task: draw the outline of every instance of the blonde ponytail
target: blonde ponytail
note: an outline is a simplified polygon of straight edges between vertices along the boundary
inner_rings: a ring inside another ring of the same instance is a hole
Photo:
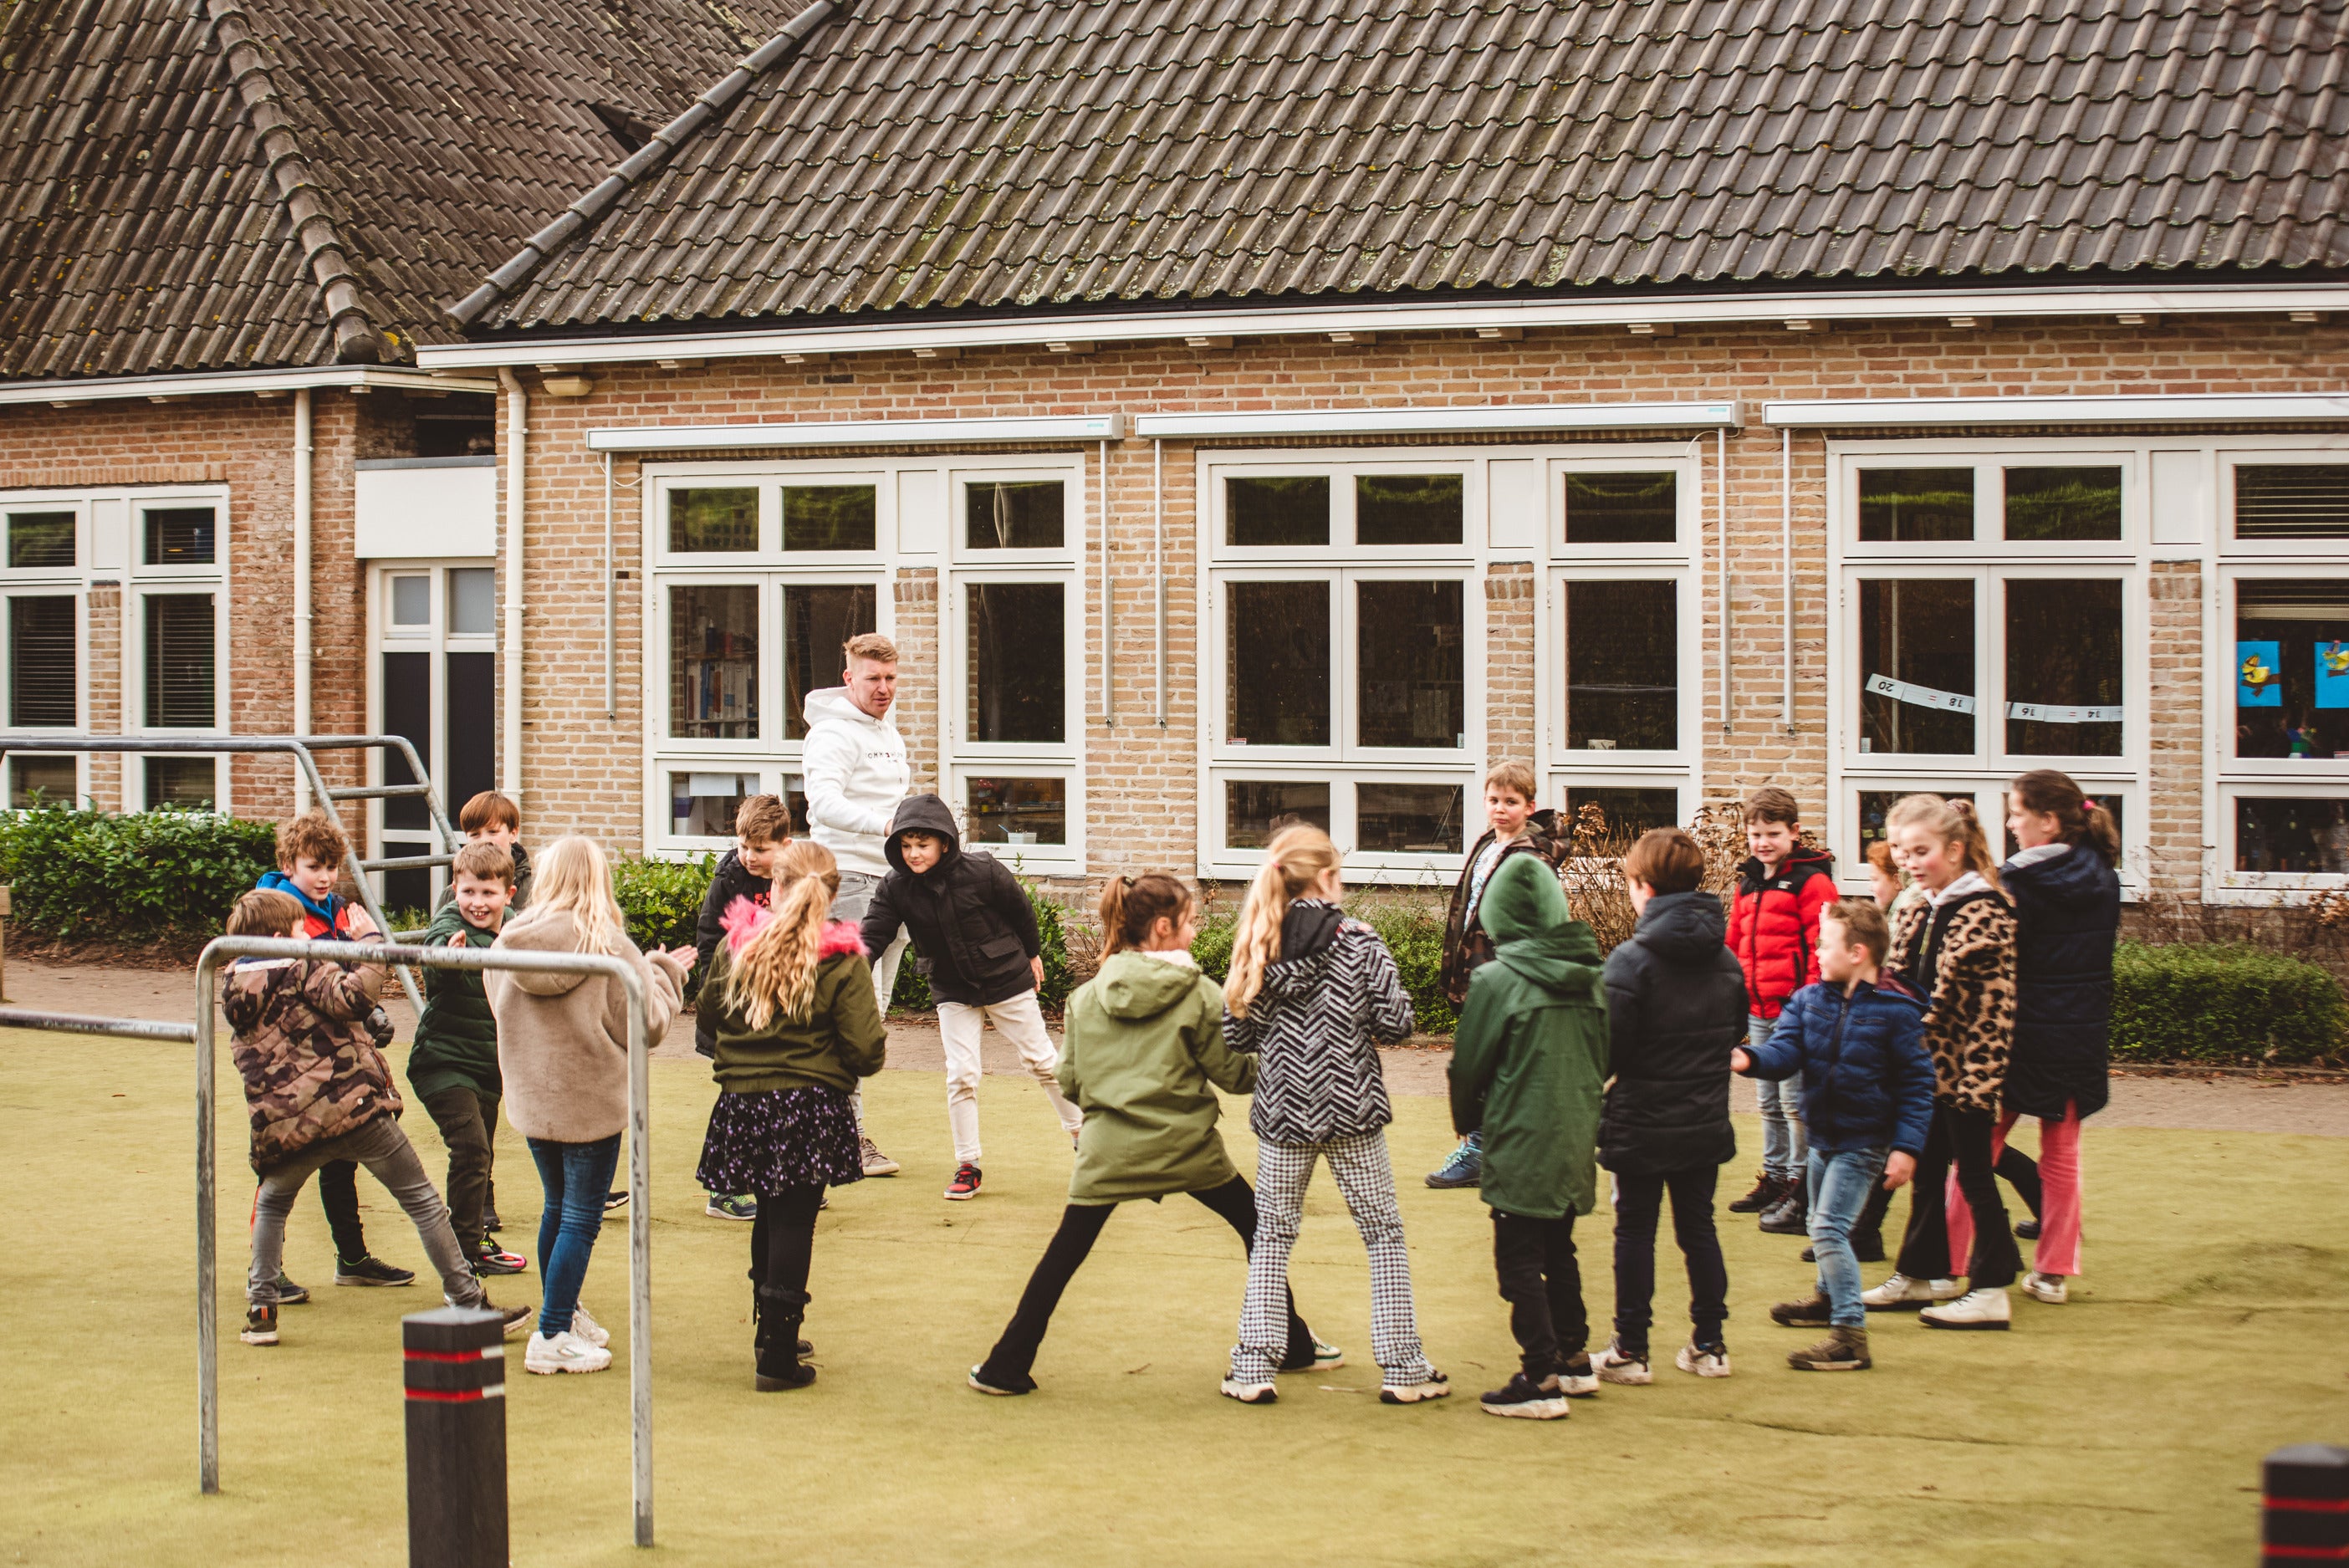
[[[725,1005],[756,1033],[779,1018],[786,1023],[803,1023],[812,1010],[816,972],[823,957],[823,939],[830,906],[840,881],[835,860],[829,850],[810,841],[795,841],[777,859],[771,896],[778,896],[771,915],[730,956],[730,968],[724,992]]]
[[[1226,1004],[1235,1016],[1244,1018],[1260,991],[1265,969],[1280,959],[1280,930],[1289,905],[1341,866],[1334,843],[1318,828],[1299,823],[1278,833],[1268,846],[1265,861],[1251,883],[1237,924],[1228,975],[1224,987]]]

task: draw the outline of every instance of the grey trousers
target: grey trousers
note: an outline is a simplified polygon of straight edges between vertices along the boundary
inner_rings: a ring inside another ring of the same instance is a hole
[[[478,1306],[486,1303],[486,1292],[466,1260],[451,1225],[450,1212],[397,1120],[385,1115],[347,1134],[315,1145],[263,1175],[254,1204],[247,1301],[255,1305],[275,1305],[277,1279],[281,1271],[285,1220],[303,1187],[320,1166],[344,1158],[364,1166],[393,1195],[414,1222],[430,1262],[441,1278],[445,1298],[451,1305]]]

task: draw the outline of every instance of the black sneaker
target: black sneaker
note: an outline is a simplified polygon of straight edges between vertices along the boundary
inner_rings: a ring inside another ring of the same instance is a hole
[[[1521,1371],[1514,1375],[1503,1388],[1485,1393],[1479,1401],[1485,1413],[1499,1417],[1545,1420],[1564,1419],[1569,1415],[1567,1398],[1553,1377],[1537,1385]]]
[[[1759,1221],[1759,1228],[1764,1233],[1793,1235],[1807,1234],[1807,1195],[1796,1186],[1783,1201],[1763,1213]]]
[[[2013,1233],[2019,1240],[2034,1241],[2040,1239],[2042,1232],[2042,1221],[2035,1218],[2016,1223],[2013,1228]]]
[[[307,1303],[311,1297],[307,1289],[295,1283],[281,1269],[274,1282],[277,1297],[276,1304],[282,1306]]]
[[[983,1365],[972,1366],[967,1378],[968,1386],[978,1393],[998,1397],[1016,1397],[1033,1392],[1038,1386],[1032,1377],[1024,1374],[1010,1377],[992,1373]]]
[[[412,1284],[416,1277],[413,1272],[396,1268],[369,1254],[355,1262],[337,1259],[335,1283],[339,1286],[407,1286]]]
[[[505,1251],[495,1244],[485,1241],[475,1251],[471,1262],[473,1272],[480,1277],[485,1277],[517,1274],[525,1272],[528,1266],[527,1260],[520,1255]]]
[[[1764,1170],[1757,1179],[1755,1186],[1745,1194],[1725,1205],[1727,1211],[1734,1213],[1756,1213],[1775,1206],[1785,1199],[1784,1179]]]
[[[276,1307],[273,1305],[249,1305],[243,1330],[239,1336],[243,1343],[257,1345],[274,1345],[279,1343]]]
[[[629,1202],[629,1192],[625,1189],[608,1191],[604,1203],[604,1209],[608,1211],[618,1208]]]
[[[1442,1189],[1480,1187],[1482,1159],[1480,1148],[1464,1142],[1457,1146],[1443,1166],[1423,1179],[1427,1188]]]
[[[1852,1238],[1852,1244],[1857,1261],[1863,1263],[1882,1262],[1886,1257],[1886,1250],[1881,1231]]]

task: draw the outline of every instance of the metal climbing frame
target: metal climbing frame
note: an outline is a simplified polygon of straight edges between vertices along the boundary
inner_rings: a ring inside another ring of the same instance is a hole
[[[201,1482],[206,1494],[219,1491],[215,1147],[215,973],[224,961],[243,957],[295,957],[427,968],[604,975],[621,983],[628,1002],[630,1354],[634,1538],[640,1548],[653,1544],[648,1064],[649,1041],[643,976],[623,958],[604,955],[244,937],[222,937],[205,947],[196,968],[195,1024],[140,1024],[141,1037],[193,1042],[197,1072],[198,1346]],[[115,1032],[102,1027],[121,1021],[81,1020],[70,1024],[25,1023],[26,1027],[80,1027],[86,1032]],[[10,1011],[0,1011],[0,1027],[23,1015]]]
[[[382,932],[393,933],[368,881],[368,872],[446,866],[452,860],[460,840],[429,782],[429,774],[409,739],[398,735],[342,736],[146,736],[0,732],[0,758],[10,752],[139,753],[281,753],[293,755],[311,793],[341,823],[339,802],[420,797],[426,803],[429,823],[441,846],[440,854],[365,859],[357,850],[366,834],[351,835],[346,824],[347,867],[359,893],[359,902]],[[328,788],[316,765],[314,752],[398,749],[414,782],[408,784]],[[420,1015],[422,1002],[413,977],[404,967],[396,971],[411,1007]]]

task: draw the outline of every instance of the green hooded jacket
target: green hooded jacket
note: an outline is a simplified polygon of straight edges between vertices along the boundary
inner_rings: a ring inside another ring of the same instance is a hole
[[[1537,856],[1506,858],[1488,883],[1479,911],[1481,925],[1496,941],[1496,959],[1475,971],[1456,1034],[1449,1075],[1454,1122],[1460,1132],[1483,1131],[1482,1200],[1496,1211],[1547,1220],[1594,1210],[1596,1142],[1609,1053],[1600,951],[1590,926],[1571,917],[1554,869]]]
[[[486,997],[483,971],[428,969],[422,971],[424,1006],[406,1069],[412,1089],[419,1100],[458,1086],[499,1098],[502,1096],[495,1018]],[[491,948],[499,933],[468,926],[452,901],[439,909],[420,945]]]
[[[1056,1074],[1061,1089],[1084,1113],[1069,1195],[1071,1204],[1096,1205],[1199,1191],[1228,1183],[1237,1176],[1216,1128],[1222,1108],[1216,1089],[1247,1095],[1256,1085],[1257,1061],[1226,1046],[1222,1029],[1223,1000],[1220,989],[1181,952],[1156,956],[1129,950],[1113,954],[1070,1000]]]

